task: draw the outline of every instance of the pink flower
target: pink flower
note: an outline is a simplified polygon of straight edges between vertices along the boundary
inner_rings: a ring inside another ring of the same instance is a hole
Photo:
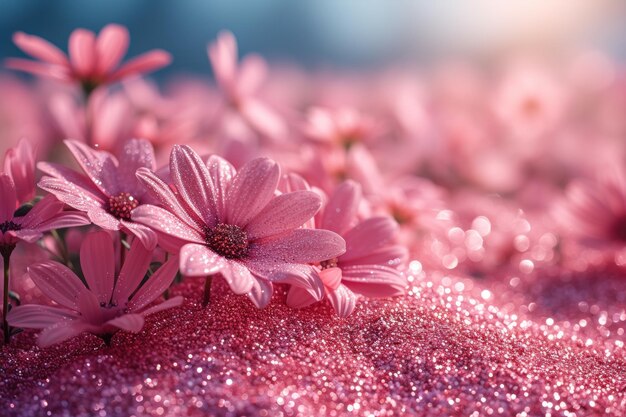
[[[362,114],[355,109],[349,107],[345,107],[333,110],[319,107],[315,107],[310,109],[307,115],[307,122],[304,128],[304,132],[307,137],[317,142],[328,145],[341,146],[348,149],[355,143],[366,141],[382,133],[382,126],[378,123]]]
[[[8,149],[5,155],[4,164],[4,173],[11,177],[15,186],[18,204],[23,204],[33,199],[35,195],[35,152],[31,142],[25,139],[21,139],[18,143],[16,147]]]
[[[6,61],[8,67],[42,76],[49,77],[65,81],[76,81],[82,83],[85,89],[89,91],[102,84],[112,83],[128,76],[150,72],[167,65],[171,62],[170,54],[162,50],[153,50],[137,57],[119,67],[120,62],[128,49],[129,35],[125,27],[114,24],[109,24],[103,28],[97,36],[92,32],[84,29],[76,29],[70,36],[68,48],[70,56],[67,56],[58,48],[42,38],[20,32],[15,33],[13,39],[15,44],[27,54],[40,61],[35,61],[13,58]]]
[[[341,256],[329,258],[317,264],[316,270],[324,286],[326,296],[337,314],[342,317],[346,317],[354,310],[358,295],[374,298],[400,295],[405,293],[407,283],[405,277],[397,269],[407,258],[407,249],[394,242],[397,225],[392,219],[386,216],[377,216],[358,222],[357,213],[361,200],[361,190],[359,185],[352,181],[347,181],[339,185],[328,201],[322,213],[318,217],[317,227],[334,231],[346,240],[346,252]],[[297,287],[291,287],[287,299],[287,304],[296,308],[304,307],[316,301],[308,293]]]
[[[220,273],[235,294],[247,294],[259,309],[268,304],[272,293],[272,282],[288,283],[302,287],[315,298],[321,298],[322,287],[311,266],[306,264],[338,256],[345,251],[344,240],[332,232],[299,228],[317,212],[321,204],[319,196],[309,190],[275,195],[280,175],[279,165],[268,158],[259,158],[246,163],[238,172],[225,160],[217,156],[210,156],[206,165],[190,147],[176,145],[171,153],[170,172],[176,192],[152,172],[140,168],[137,175],[162,206],[144,205],[133,211],[132,220],[152,227],[159,235],[159,244],[169,251],[180,253],[180,269],[184,276],[207,276]]]
[[[282,139],[285,134],[286,127],[280,117],[264,102],[258,98],[258,93],[267,73],[267,64],[259,55],[249,55],[242,60],[241,65],[237,64],[237,41],[231,32],[221,32],[215,42],[208,47],[208,56],[213,69],[216,80],[225,98],[228,105],[235,109],[253,130],[262,135],[274,139]]]
[[[181,296],[174,297],[160,304],[146,308],[169,287],[177,272],[178,261],[175,257],[164,263],[142,286],[141,284],[152,259],[152,251],[146,249],[138,240],[134,241],[119,274],[115,276],[116,267],[113,240],[107,232],[102,231],[89,234],[82,245],[80,255],[81,267],[86,284],[71,270],[62,264],[52,261],[47,261],[33,265],[28,270],[29,275],[40,290],[58,305],[52,306],[30,304],[14,308],[8,315],[10,326],[27,328],[44,329],[38,337],[38,344],[43,347],[58,343],[87,331],[100,336],[106,340],[118,330],[137,332],[144,326],[144,316],[180,305],[183,301]]]
[[[18,241],[35,242],[41,238],[45,232],[55,229],[84,225],[89,223],[85,216],[76,212],[64,211],[64,204],[51,196],[46,197],[30,208],[16,210],[18,203],[16,188],[10,176],[0,173],[0,255],[10,255]]]
[[[82,175],[61,165],[50,163],[39,163],[38,168],[50,176],[44,176],[39,183],[40,188],[54,194],[57,198],[75,209],[85,212],[93,223],[105,229],[127,231],[139,238],[148,249],[156,247],[157,237],[149,228],[131,221],[131,211],[146,201],[146,191],[136,178],[135,173],[139,167],[155,169],[154,153],[151,145],[147,140],[133,139],[126,143],[121,153],[119,161],[109,152],[95,150],[77,141],[66,140],[65,143],[86,175]]]
[[[554,215],[561,225],[563,229],[575,236],[590,243],[616,245],[622,247],[626,246],[626,168],[621,164],[612,164],[602,172],[595,181],[585,180],[573,180],[566,189],[566,200],[561,204],[556,206]]]

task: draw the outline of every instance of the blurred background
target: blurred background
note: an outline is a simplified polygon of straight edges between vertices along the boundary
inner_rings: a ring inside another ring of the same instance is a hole
[[[304,1],[276,0],[255,1],[237,0],[189,0],[179,1],[149,0],[98,0],[86,2],[79,0],[3,0],[0,4],[0,58],[23,55],[11,42],[11,34],[18,30],[39,35],[64,48],[70,32],[77,26],[99,31],[106,23],[115,22],[128,26],[132,37],[130,56],[157,47],[170,51],[174,57],[174,64],[158,75],[163,76],[173,72],[205,73],[209,71],[205,51],[207,42],[213,39],[219,30],[230,29],[237,36],[242,52],[256,51],[270,59],[292,61],[309,67],[330,66],[362,67],[397,61],[437,62],[451,58],[490,59],[505,53],[520,52],[554,56],[575,49],[600,49],[619,60],[626,55],[626,45],[622,42],[626,34],[626,2],[618,0],[477,0],[463,2],[455,0],[422,1],[402,0],[326,0]]]

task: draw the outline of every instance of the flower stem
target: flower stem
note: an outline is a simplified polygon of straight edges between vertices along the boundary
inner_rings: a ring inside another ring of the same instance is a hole
[[[211,285],[212,283],[213,277],[212,275],[208,275],[205,280],[204,291],[204,293],[202,305],[203,307],[207,307],[208,306],[210,302]]]
[[[9,300],[9,277],[10,253],[5,253],[7,254],[3,254],[4,270],[3,300],[2,323],[4,338],[4,343],[8,344],[10,340],[10,331],[7,319]]]

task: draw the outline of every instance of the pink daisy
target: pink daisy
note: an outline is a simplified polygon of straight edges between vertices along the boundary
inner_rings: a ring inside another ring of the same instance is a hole
[[[133,211],[132,220],[152,227],[159,235],[159,244],[168,250],[180,254],[180,272],[186,276],[208,276],[220,273],[235,294],[247,294],[257,307],[261,308],[269,303],[272,292],[272,282],[288,283],[301,287],[314,298],[322,297],[322,286],[309,264],[338,256],[345,251],[344,240],[333,232],[299,228],[317,212],[321,204],[319,196],[309,190],[275,195],[280,173],[278,163],[266,158],[258,158],[247,163],[237,173],[231,164],[217,156],[211,156],[205,164],[190,147],[176,145],[172,151],[170,161],[170,173],[176,193],[154,173],[146,169],[139,169],[137,175],[162,206],[142,205]]]
[[[134,241],[119,274],[115,276],[116,264],[112,237],[107,232],[102,231],[89,234],[82,245],[80,255],[81,267],[86,284],[71,270],[62,264],[52,261],[42,262],[28,268],[29,275],[40,290],[58,305],[50,306],[30,304],[16,307],[7,315],[10,326],[26,328],[43,329],[38,338],[38,344],[43,347],[61,342],[85,332],[89,332],[101,337],[108,343],[112,335],[120,330],[138,332],[143,328],[145,316],[160,311],[180,305],[183,301],[181,296],[174,297],[160,304],[146,308],[170,286],[177,272],[179,259],[172,258],[165,263],[141,285],[152,259],[152,251],[146,249],[138,240]]]
[[[50,77],[64,81],[76,81],[81,83],[86,92],[90,92],[100,85],[114,82],[126,77],[153,71],[167,65],[171,62],[170,54],[162,50],[152,50],[133,59],[120,67],[119,65],[128,48],[129,38],[128,30],[124,27],[116,24],[109,24],[103,28],[97,36],[89,30],[79,29],[74,30],[70,36],[68,48],[69,52],[68,56],[55,46],[40,37],[19,32],[15,33],[13,39],[15,44],[27,54],[40,61],[35,61],[13,58],[6,61],[8,67],[42,76]]]
[[[358,222],[357,214],[362,194],[360,186],[355,182],[348,180],[339,185],[328,201],[323,211],[317,218],[317,228],[334,231],[343,237],[346,243],[346,251],[343,255],[326,259],[316,264],[316,271],[324,285],[325,294],[337,314],[342,317],[346,317],[354,310],[358,295],[372,298],[397,296],[405,293],[407,283],[405,277],[398,269],[407,258],[406,248],[394,242],[398,226],[389,216],[376,216]],[[287,304],[296,308],[302,308],[316,301],[308,293],[297,287],[291,287],[287,299]]]
[[[237,61],[238,55],[237,41],[231,32],[220,32],[216,41],[208,46],[208,56],[213,69],[216,80],[228,105],[235,109],[251,128],[261,135],[274,139],[282,139],[286,128],[281,118],[264,101],[259,98],[259,90],[266,77],[267,64],[259,55],[250,55],[245,57],[239,65]]]
[[[122,230],[131,233],[141,240],[148,249],[156,247],[157,239],[155,233],[148,228],[131,220],[131,211],[147,200],[146,191],[134,174],[138,168],[155,169],[154,151],[150,143],[142,139],[132,139],[125,144],[118,160],[108,152],[95,150],[82,143],[72,140],[66,140],[65,143],[86,175],[83,175],[61,165],[43,162],[38,164],[39,169],[49,175],[42,178],[39,183],[39,187],[53,194],[61,201],[78,210],[85,212],[93,223],[107,230]]]

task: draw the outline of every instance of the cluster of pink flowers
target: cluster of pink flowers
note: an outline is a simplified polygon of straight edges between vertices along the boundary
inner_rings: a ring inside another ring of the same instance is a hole
[[[80,28],[71,34],[67,54],[38,36],[16,33],[14,44],[37,60],[9,59],[7,67],[36,75],[37,84],[27,84],[10,74],[0,74],[0,84],[9,93],[0,97],[1,144],[8,144],[0,178],[0,251],[4,268],[2,324],[5,343],[22,328],[42,329],[38,341],[44,347],[89,331],[109,342],[116,331],[141,331],[146,315],[184,305],[180,296],[163,300],[178,273],[183,279],[204,278],[205,284],[197,299],[208,305],[212,280],[221,277],[235,294],[243,295],[259,309],[282,299],[272,297],[275,287],[286,287],[286,305],[301,309],[319,301],[329,303],[339,317],[350,316],[360,299],[399,296],[408,291],[408,276],[452,271],[478,276],[533,272],[533,268],[558,264],[575,268],[601,261],[626,266],[626,167],[623,160],[626,123],[615,108],[626,103],[625,85],[610,61],[593,52],[574,57],[566,77],[557,78],[551,68],[526,61],[511,63],[499,74],[485,74],[471,68],[451,65],[424,76],[398,68],[376,74],[308,74],[288,66],[270,68],[264,59],[254,54],[239,60],[235,36],[224,31],[208,47],[208,58],[217,85],[189,77],[161,89],[140,76],[170,64],[170,54],[156,49],[119,66],[130,42],[126,28],[108,24],[98,35]],[[10,273],[24,241],[45,260],[30,265],[24,275]],[[45,297],[24,298],[22,280],[31,280]],[[579,257],[581,247],[590,249],[588,257]]]

